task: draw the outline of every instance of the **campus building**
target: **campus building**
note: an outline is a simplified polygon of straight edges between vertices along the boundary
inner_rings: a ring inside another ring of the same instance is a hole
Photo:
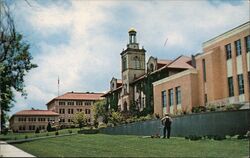
[[[141,112],[149,113],[153,113],[154,102],[153,93],[153,82],[186,70],[192,67],[192,61],[190,57],[182,56],[179,57],[174,60],[168,60],[158,59],[155,57],[150,57],[147,64],[145,58],[146,54],[146,50],[142,47],[141,49],[136,40],[136,30],[132,28],[129,31],[129,42],[126,49],[121,52],[121,61],[122,65],[121,70],[121,79],[117,79],[114,76],[110,82],[110,90],[102,96],[106,97],[107,109],[113,109],[116,111],[129,111],[132,107],[137,110]]]
[[[59,114],[59,125],[62,126],[69,126],[73,124],[73,116],[78,112],[84,112],[87,118],[87,122],[90,124],[93,124],[94,118],[93,106],[96,101],[99,101],[103,99],[102,97],[103,93],[92,93],[72,92],[68,92],[64,94],[55,98],[54,98],[45,105],[47,105],[47,109],[57,113]]]
[[[31,109],[33,110],[23,110],[18,112],[13,115],[12,116],[9,121],[10,123],[10,128],[15,132],[26,132],[35,131],[37,128],[41,130],[47,130],[47,126],[49,122],[50,122],[52,126],[54,125],[58,125],[58,118],[59,114],[51,111],[49,110],[37,110]]]
[[[203,43],[203,53],[197,54],[194,58],[193,67],[169,77],[164,78],[153,83],[154,89],[154,113],[161,116],[166,112],[175,113],[179,110],[184,111],[190,111],[193,106],[208,106],[212,104],[216,106],[234,104],[244,104],[249,106],[250,98],[250,83],[249,85],[250,76],[250,22],[247,22],[233,29],[211,39]]]

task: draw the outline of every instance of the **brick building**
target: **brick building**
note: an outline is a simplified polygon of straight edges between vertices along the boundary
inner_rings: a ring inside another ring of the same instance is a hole
[[[63,125],[68,126],[73,124],[72,120],[74,115],[78,112],[84,112],[86,115],[88,123],[92,124],[94,120],[94,117],[93,106],[95,102],[104,99],[101,97],[104,93],[91,93],[73,92],[69,92],[62,95],[52,99],[52,100],[47,103],[47,109],[57,113],[59,114],[59,125]]]
[[[10,119],[10,128],[15,132],[27,132],[34,131],[38,128],[41,130],[47,130],[47,126],[49,122],[50,122],[52,126],[54,125],[58,125],[58,118],[59,114],[51,111],[49,110],[23,110],[14,114]]]
[[[249,105],[250,97],[250,84],[249,86],[250,75],[250,22],[247,22],[210,40],[203,43],[203,53],[197,55],[193,58],[194,68],[191,68],[185,71],[160,80],[153,83],[154,87],[154,113],[161,116],[165,112],[175,113],[179,109],[183,111],[190,111],[193,106],[199,106],[197,105],[207,106],[211,104],[219,105],[238,104],[244,104]]]

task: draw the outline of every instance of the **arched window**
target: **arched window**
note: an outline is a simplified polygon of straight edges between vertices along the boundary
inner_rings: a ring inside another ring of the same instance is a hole
[[[154,66],[152,62],[150,65],[150,71],[153,72],[154,70]]]
[[[140,62],[138,56],[135,56],[134,59],[134,67],[135,69],[139,69],[140,67]]]
[[[127,61],[125,56],[122,60],[122,70],[126,70],[127,68]]]

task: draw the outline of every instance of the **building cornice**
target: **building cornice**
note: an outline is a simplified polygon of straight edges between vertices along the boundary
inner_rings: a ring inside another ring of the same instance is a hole
[[[226,32],[207,41],[202,44],[203,48],[205,48],[224,39],[228,38],[243,31],[248,29],[249,31],[250,27],[250,21],[247,22],[241,25]]]

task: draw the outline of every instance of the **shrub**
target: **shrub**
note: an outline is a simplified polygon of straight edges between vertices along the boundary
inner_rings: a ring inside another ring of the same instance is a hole
[[[46,136],[49,136],[49,133],[46,133]]]
[[[28,139],[28,137],[29,136],[25,135],[25,139]]]
[[[68,130],[68,131],[71,135],[72,131],[72,130]]]
[[[35,133],[40,133],[40,129],[38,128],[37,127]]]
[[[204,106],[195,106],[197,107],[192,107],[192,110],[190,110],[194,113],[196,113],[205,112],[206,111],[206,107]]]
[[[190,140],[201,140],[203,138],[201,136],[191,135],[189,137]]]
[[[57,131],[56,130],[55,135],[59,135],[59,132]]]
[[[107,126],[107,124],[101,123],[103,124],[99,124],[98,128],[100,129],[101,128],[106,128]]]

